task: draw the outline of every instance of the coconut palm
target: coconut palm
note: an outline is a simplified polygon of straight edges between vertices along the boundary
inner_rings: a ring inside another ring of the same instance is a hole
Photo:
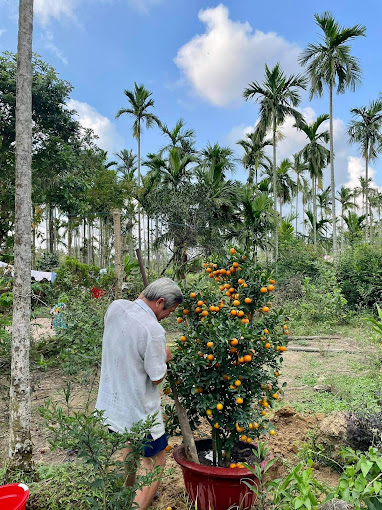
[[[299,191],[303,191],[303,173],[308,170],[308,165],[303,159],[300,153],[295,153],[293,156],[293,161],[292,168],[296,175],[296,186],[295,190],[296,202],[296,211],[295,209],[296,223],[295,232],[298,233],[298,205]]]
[[[344,93],[347,88],[354,90],[361,81],[361,69],[358,59],[350,55],[350,47],[347,43],[359,36],[365,36],[366,27],[362,25],[356,25],[350,28],[342,27],[337,23],[330,12],[325,12],[321,15],[315,14],[315,21],[322,31],[321,42],[314,44],[310,43],[299,57],[300,64],[307,67],[307,72],[311,81],[310,94],[311,98],[316,95],[322,96],[325,84],[329,89],[330,140],[330,157],[332,204],[333,252],[335,261],[337,256],[337,246],[335,200],[335,182],[333,136],[333,89],[337,87],[337,94]]]
[[[239,140],[237,144],[242,146],[245,152],[242,161],[244,168],[248,169],[248,178],[247,180],[248,186],[252,186],[254,179],[254,174],[256,186],[258,181],[258,173],[259,169],[271,164],[270,158],[266,155],[265,150],[267,146],[271,146],[272,142],[269,140],[259,139],[258,132],[251,132],[253,133],[248,133],[246,139]]]
[[[382,137],[382,99],[370,102],[369,107],[352,108],[351,112],[354,118],[349,124],[348,133],[350,143],[358,144],[362,156],[365,160],[365,178],[367,182],[369,178],[369,162],[376,159],[381,145]],[[366,187],[365,202],[366,230],[366,242],[368,239],[368,227],[369,221],[368,216],[369,196],[368,187]]]
[[[358,208],[354,200],[354,192],[349,188],[342,186],[340,190],[337,193],[337,200],[340,202],[341,206],[341,251],[343,251],[344,245],[344,222],[343,217],[344,213],[350,209]]]
[[[274,208],[275,215],[277,218],[277,201],[276,197],[277,185],[277,172],[276,157],[277,141],[276,137],[277,129],[283,125],[288,115],[291,116],[297,120],[301,118],[301,114],[296,109],[300,102],[299,90],[306,88],[307,82],[306,78],[299,75],[291,75],[287,77],[282,70],[278,63],[271,71],[265,64],[265,78],[262,84],[253,81],[244,91],[243,95],[246,100],[253,98],[260,104],[260,119],[256,129],[260,138],[264,138],[268,129],[272,130],[273,160],[272,166],[273,172]],[[276,225],[275,232],[275,261],[278,257],[278,229]]]
[[[316,190],[318,181],[322,180],[322,172],[324,167],[328,164],[330,157],[329,150],[319,142],[327,143],[329,139],[329,134],[327,130],[319,133],[318,131],[323,122],[325,122],[328,118],[328,114],[322,114],[311,124],[307,124],[305,120],[301,120],[295,125],[299,130],[303,131],[308,138],[309,142],[300,152],[304,160],[308,165],[310,176],[312,180],[313,202],[313,234],[314,246],[316,249],[317,238],[316,234],[317,212]]]
[[[123,108],[119,109],[115,118],[119,118],[122,114],[126,114],[134,118],[133,129],[133,136],[137,139],[138,147],[138,188],[141,183],[141,174],[140,170],[141,162],[141,145],[142,123],[144,123],[147,129],[151,128],[154,124],[161,126],[161,122],[155,115],[148,111],[150,108],[154,107],[154,101],[151,97],[152,93],[145,88],[143,84],[139,85],[135,82],[133,91],[125,90],[124,92],[131,106],[130,108]],[[141,250],[141,229],[140,212],[138,208],[138,246]]]

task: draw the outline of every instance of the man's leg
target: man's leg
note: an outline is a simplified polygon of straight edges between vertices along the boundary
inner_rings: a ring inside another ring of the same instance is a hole
[[[153,482],[150,486],[144,486],[142,490],[138,490],[134,501],[138,504],[140,510],[147,510],[151,504],[157,491],[159,486],[160,480],[158,480]],[[143,466],[147,472],[151,471],[157,466],[161,466],[162,468],[165,466],[166,458],[166,454],[164,450],[151,457],[143,457]]]

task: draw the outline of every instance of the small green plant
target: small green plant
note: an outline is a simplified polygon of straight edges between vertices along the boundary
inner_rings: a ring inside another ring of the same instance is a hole
[[[343,457],[348,463],[345,467],[340,479],[338,487],[331,492],[327,499],[337,498],[342,499],[355,507],[356,510],[366,507],[370,510],[380,510],[382,507],[382,453],[371,446],[367,452],[356,452],[349,448],[345,449],[342,453]]]
[[[319,499],[328,493],[328,489],[317,481],[313,475],[312,460],[308,460],[308,465],[305,469],[302,463],[298,464],[289,474],[285,479],[267,480],[267,472],[278,459],[272,459],[264,466],[256,465],[252,467],[246,464],[245,467],[253,473],[257,478],[258,482],[254,483],[244,480],[244,482],[250,489],[256,493],[258,498],[257,505],[261,510],[274,510],[278,509],[287,510],[310,510],[317,508]],[[253,451],[257,455],[261,453],[265,458],[269,458],[269,453],[266,447],[260,445],[260,449]]]
[[[62,448],[74,452],[86,465],[90,466],[94,473],[88,480],[89,493],[86,499],[93,510],[128,510],[132,508],[136,491],[160,478],[162,471],[159,466],[149,473],[137,476],[134,485],[126,487],[125,482],[136,471],[136,467],[143,448],[145,438],[155,422],[155,416],[149,418],[144,422],[140,422],[134,425],[131,430],[121,434],[111,434],[104,425],[103,412],[97,411],[90,413],[85,408],[85,411],[70,413],[70,405],[65,412],[62,407],[48,402],[44,407],[40,408],[40,413],[51,433],[50,442],[52,449]],[[132,451],[127,455],[124,461],[118,459],[117,455],[126,445],[128,441]],[[68,390],[64,398],[68,404],[70,396]]]

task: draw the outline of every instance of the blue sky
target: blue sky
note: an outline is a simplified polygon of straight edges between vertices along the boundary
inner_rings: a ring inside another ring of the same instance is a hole
[[[172,128],[180,117],[196,132],[197,147],[202,149],[208,142],[229,145],[236,151],[240,150],[234,143],[252,129],[257,117],[257,104],[242,100],[242,93],[249,81],[263,81],[265,63],[272,67],[278,60],[287,74],[301,72],[296,57],[308,43],[317,41],[319,30],[314,21],[314,13],[330,10],[341,25],[365,24],[368,36],[352,42],[352,54],[360,59],[363,71],[363,83],[359,89],[334,98],[336,168],[337,185],[356,185],[363,170],[363,162],[358,156],[356,148],[348,145],[345,133],[350,117],[350,108],[366,105],[381,93],[382,73],[381,32],[382,4],[381,0],[323,0],[319,3],[305,0],[262,2],[255,0],[227,0],[221,3],[191,0],[35,0],[34,50],[57,70],[61,78],[69,81],[74,87],[70,103],[78,112],[80,121],[99,135],[99,145],[113,154],[123,148],[137,149],[131,132],[132,120],[125,116],[115,120],[117,109],[129,106],[123,90],[133,88],[134,82],[143,83],[153,94],[156,115]],[[0,50],[16,51],[18,2],[14,0],[0,0]],[[284,129],[284,137],[278,149],[279,158],[289,157],[304,145],[304,136],[293,128],[293,121],[289,118]],[[312,121],[319,114],[328,112],[328,94],[311,102],[305,92],[300,107],[308,121]],[[165,141],[155,127],[143,134],[142,153],[155,152]],[[382,162],[372,163],[371,173],[377,185],[382,185]],[[245,180],[245,172],[239,167],[235,177]],[[328,171],[325,171],[325,185],[329,184]]]

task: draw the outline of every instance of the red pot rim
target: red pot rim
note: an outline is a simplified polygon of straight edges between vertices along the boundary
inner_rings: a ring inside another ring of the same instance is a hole
[[[201,464],[197,464],[193,462],[188,461],[185,457],[184,449],[184,445],[182,444],[174,448],[173,453],[173,458],[179,465],[188,469],[191,471],[205,474],[206,475],[211,475],[217,478],[240,478],[254,476],[254,474],[249,470],[245,468],[229,468],[224,467],[208,466]],[[265,459],[260,463],[260,467],[263,469],[266,465],[270,459]],[[203,441],[203,438],[195,441]]]

